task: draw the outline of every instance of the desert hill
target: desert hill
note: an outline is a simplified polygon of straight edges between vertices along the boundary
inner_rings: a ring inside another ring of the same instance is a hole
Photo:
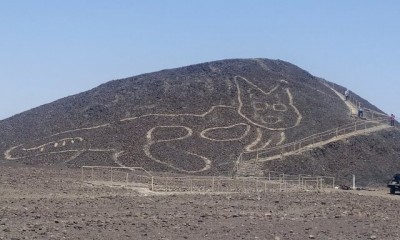
[[[229,174],[232,170],[240,152],[253,153],[257,150],[275,146],[294,141],[325,130],[348,124],[355,121],[345,103],[327,85],[326,81],[314,76],[294,65],[280,60],[258,59],[233,59],[205,63],[174,69],[166,70],[108,82],[88,91],[64,98],[0,121],[0,147],[4,160],[35,165],[65,165],[69,166],[102,165],[140,166],[153,171],[168,171],[195,174]],[[278,161],[268,163],[265,168],[270,170],[279,169],[301,172],[303,167],[310,173],[310,169],[298,164],[288,164],[297,168],[290,168]],[[380,112],[377,108],[357,95],[353,94],[365,107]],[[387,163],[389,167],[400,152],[394,147],[386,151],[394,151]],[[316,163],[320,170],[329,158],[327,157]],[[331,167],[323,173],[335,175],[335,168]],[[379,173],[378,180],[390,174],[388,171]],[[344,87],[335,85],[337,91],[344,92]],[[377,138],[385,136],[386,132],[377,132]],[[295,158],[286,163],[296,162]]]

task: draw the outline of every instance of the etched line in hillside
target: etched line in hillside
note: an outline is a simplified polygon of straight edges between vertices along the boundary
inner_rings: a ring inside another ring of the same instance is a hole
[[[229,141],[233,141],[240,140],[247,136],[250,131],[251,127],[248,124],[244,123],[239,123],[233,125],[222,127],[218,127],[208,128],[200,132],[200,136],[205,139],[212,141],[221,142]],[[209,131],[221,129],[231,129],[236,126],[241,126],[239,125],[246,126],[246,129],[244,133],[240,136],[236,138],[217,139],[215,138],[207,137],[206,135]]]
[[[280,141],[276,144],[277,146],[282,144],[286,139],[286,134],[283,132],[281,132],[280,137],[281,137]]]
[[[81,155],[84,151],[78,151],[69,158],[63,162],[65,164],[70,162],[74,160]]]
[[[17,148],[23,145],[21,144],[13,147],[12,147],[9,149],[5,151],[4,156],[6,160],[15,160],[19,158],[12,157],[11,152],[12,151]]]
[[[119,151],[118,153],[116,150],[112,156],[113,161],[118,165],[122,167],[127,167],[119,161],[119,157],[123,155],[126,152],[122,151]]]
[[[265,91],[252,82],[241,76],[235,76],[232,83],[236,85],[237,93],[237,101],[233,103],[233,106],[223,105],[218,105],[212,106],[206,111],[200,114],[190,113],[164,113],[158,114],[154,113],[120,119],[119,122],[135,121],[140,119],[153,118],[155,119],[144,137],[146,142],[143,146],[143,150],[146,156],[155,161],[177,170],[185,172],[199,172],[207,170],[211,167],[213,163],[211,159],[191,152],[180,149],[175,149],[204,162],[204,166],[201,170],[191,171],[180,168],[157,158],[151,151],[151,146],[157,143],[163,143],[168,144],[178,141],[185,141],[190,138],[196,138],[200,137],[211,142],[223,142],[240,141],[246,138],[255,126],[257,133],[256,139],[249,143],[245,142],[242,151],[255,151],[266,147],[272,144],[278,145],[285,141],[285,130],[299,125],[302,118],[300,113],[294,104],[292,95],[288,88],[281,86],[288,83],[284,80],[282,80],[272,87],[269,91]],[[18,145],[7,150],[4,154],[7,160],[71,152],[74,153],[66,162],[71,161],[84,152],[112,152],[112,158],[117,165],[124,166],[119,159],[130,146],[122,146],[121,149],[109,149],[95,146],[96,141],[80,137],[68,137],[29,148],[23,148],[24,145]],[[220,115],[220,109],[234,109],[230,114],[231,119],[235,119],[236,122],[227,126],[215,126],[215,121],[208,122],[207,117],[212,114],[211,118],[220,117],[225,115]],[[107,127],[111,128],[115,127],[116,122],[113,122],[95,126],[75,129],[60,132],[52,135],[46,138],[57,136],[64,134],[78,135],[80,131],[90,131]],[[296,115],[296,120],[293,126],[282,128],[273,128],[263,125],[263,123],[268,124],[275,122],[284,122],[282,114],[293,114],[293,110]],[[154,134],[157,130],[171,128],[185,129],[185,133],[175,138],[170,136],[165,139],[159,139]],[[244,101],[252,107],[258,119],[253,116],[247,116],[241,111],[244,105]],[[194,118],[201,118],[207,128],[203,129],[199,129],[202,125],[191,128],[190,122]],[[274,137],[263,140],[263,136],[266,130],[280,133],[281,139],[275,144],[276,134],[270,135]],[[281,114],[273,118],[268,118],[262,111],[267,109]],[[246,102],[241,96],[242,92],[247,92],[251,99],[255,99],[255,102]],[[73,150],[64,148],[70,147],[69,143],[73,144],[77,141],[84,141],[85,144],[76,144]],[[277,101],[268,102],[264,99],[266,96],[277,98]],[[176,125],[164,125],[163,122],[170,122],[178,124]],[[99,140],[107,141],[108,134],[104,134],[104,139]],[[233,130],[245,125],[246,129]],[[181,122],[188,122],[189,126],[183,126]],[[220,134],[231,131],[235,135],[225,134]],[[241,83],[245,82],[242,88],[237,79],[240,79]],[[283,103],[281,100],[281,95],[285,99]],[[86,133],[82,136],[92,136]],[[14,150],[17,157],[13,156]],[[196,134],[192,131],[196,128]],[[114,138],[109,141],[116,141]],[[106,146],[104,143],[99,146]]]
[[[209,159],[203,156],[186,151],[184,151],[187,155],[194,156],[198,157],[203,160],[204,164],[203,168],[199,170],[192,171],[180,168],[173,165],[155,157],[153,155],[151,151],[151,146],[157,143],[166,142],[172,142],[176,141],[183,140],[192,136],[193,134],[193,130],[188,127],[184,126],[158,126],[149,130],[146,135],[147,140],[147,144],[144,147],[144,151],[147,157],[159,163],[167,166],[173,169],[184,172],[191,173],[195,173],[207,170],[211,167],[212,161]],[[187,131],[186,135],[179,137],[167,139],[164,139],[160,140],[154,139],[153,132],[158,129],[162,129],[163,128],[182,128],[186,130]]]
[[[146,143],[143,149],[147,157],[159,163],[167,166],[173,169],[184,172],[191,173],[195,173],[204,171],[210,169],[212,162],[211,160],[203,156],[201,156],[197,154],[186,151],[184,151],[187,155],[194,156],[198,157],[203,160],[205,166],[201,169],[192,171],[180,168],[173,165],[155,157],[153,155],[151,151],[151,146],[157,143],[166,142],[171,142],[181,140],[183,140],[193,135],[193,130],[185,126],[159,126],[153,128],[149,130],[146,136],[147,140],[147,145]],[[187,132],[185,136],[170,139],[154,140],[153,133],[154,131],[158,129],[159,128],[182,128],[186,130]]]
[[[296,121],[293,126],[281,128],[276,128],[268,127],[264,125],[258,123],[251,119],[243,113],[244,104],[242,100],[242,93],[238,79],[239,78],[246,82],[249,85],[261,94],[262,94],[266,97],[276,91],[281,86],[281,82],[287,84],[288,81],[282,80],[268,92],[264,91],[256,85],[249,81],[243,77],[236,76],[234,80],[237,86],[238,95],[237,100],[238,98],[238,107],[237,111],[239,115],[245,119],[250,123],[259,127],[270,130],[286,130],[295,127],[299,125],[302,119],[302,115],[294,104],[292,95],[289,88],[285,88],[285,92],[288,96],[289,104],[293,109],[297,116]],[[264,116],[261,119],[262,122],[266,124],[271,123],[277,123],[282,121],[281,117],[275,116]],[[257,108],[254,108],[255,104],[252,103],[253,108],[257,113]],[[285,105],[281,103],[277,103],[277,104]],[[273,121],[270,119],[274,119]],[[259,99],[256,100],[259,101]]]
[[[303,117],[299,110],[297,108],[294,104],[293,97],[289,89],[287,87],[286,91],[289,97],[289,104],[292,106],[298,117],[296,122],[294,126],[296,127],[299,126],[301,121]]]
[[[72,144],[74,144],[74,140],[84,141],[83,140],[83,138],[79,137],[75,137],[71,138],[65,138],[55,141],[53,141],[43,144],[42,145],[30,148],[22,148],[22,150],[26,151],[30,151],[34,150],[41,149],[49,145],[54,144],[54,147],[56,147],[58,146],[58,142],[68,140],[70,140]]]
[[[249,152],[253,151],[253,147],[255,147],[262,139],[262,133],[260,128],[257,128],[257,136],[255,140],[251,143],[245,147],[245,151],[248,152]]]
[[[68,133],[79,131],[87,130],[91,130],[99,128],[107,127],[111,127],[111,123],[106,123],[108,124],[99,125],[91,127],[81,128],[70,130],[65,131],[54,134],[49,136],[50,137],[51,137],[63,134]]]
[[[271,71],[269,67],[261,60],[263,59],[259,59],[255,58],[254,61],[256,61],[260,66],[262,68],[266,71],[268,72]]]
[[[218,108],[232,108],[234,109],[236,107],[224,105],[215,105],[217,106],[212,106],[209,110],[201,114],[148,114],[135,117],[131,117],[122,119],[119,121],[123,122],[126,121],[130,121],[142,118],[150,117],[152,116],[159,117],[175,117],[186,116],[201,117],[205,117],[215,109]]]

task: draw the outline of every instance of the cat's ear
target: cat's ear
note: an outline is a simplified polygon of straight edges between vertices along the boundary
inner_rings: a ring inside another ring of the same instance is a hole
[[[238,93],[242,100],[253,99],[258,99],[263,98],[263,100],[266,96],[271,95],[275,92],[281,87],[285,87],[289,84],[288,83],[287,81],[283,80],[278,81],[274,86],[267,91],[265,91],[246,79],[238,76],[239,77],[235,77],[235,83],[237,87]]]

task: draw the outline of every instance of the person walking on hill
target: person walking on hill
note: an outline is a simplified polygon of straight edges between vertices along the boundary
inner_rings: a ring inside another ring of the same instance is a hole
[[[393,126],[395,125],[395,115],[393,114],[391,114],[390,119],[390,125]]]
[[[361,118],[363,117],[363,108],[360,103],[358,110],[358,117]]]
[[[345,101],[347,101],[349,97],[349,91],[350,90],[346,89],[345,94]]]

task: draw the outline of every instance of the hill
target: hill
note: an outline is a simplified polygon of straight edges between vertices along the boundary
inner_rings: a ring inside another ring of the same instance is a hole
[[[88,91],[64,98],[19,114],[0,122],[0,151],[4,153],[3,160],[36,165],[65,165],[70,166],[93,165],[140,166],[153,171],[167,171],[205,175],[230,173],[240,152],[253,153],[257,150],[280,145],[294,141],[325,130],[351,123],[355,119],[350,115],[346,104],[326,84],[325,80],[318,78],[290,63],[279,60],[259,59],[232,59],[205,63],[174,69],[166,70],[108,82]],[[367,101],[354,94],[357,99],[370,109],[381,111]],[[269,165],[268,169],[283,168],[284,164]],[[345,87],[335,85],[336,89],[343,92]],[[324,173],[330,174],[335,173],[335,167]],[[303,168],[291,169],[301,174]],[[322,166],[327,163],[322,160],[317,162]],[[389,174],[385,172],[380,178]]]

